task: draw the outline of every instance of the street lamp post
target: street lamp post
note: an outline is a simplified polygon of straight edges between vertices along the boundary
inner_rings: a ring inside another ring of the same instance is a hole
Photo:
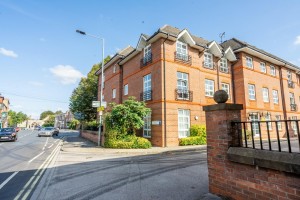
[[[85,35],[98,39],[102,40],[102,58],[101,75],[101,80],[100,97],[100,107],[102,106],[103,92],[104,76],[104,45],[104,38],[99,37],[94,35],[89,34],[83,31],[77,30],[75,31],[80,34]],[[98,139],[98,146],[100,146],[101,129],[102,119],[102,113],[99,113],[99,122]]]

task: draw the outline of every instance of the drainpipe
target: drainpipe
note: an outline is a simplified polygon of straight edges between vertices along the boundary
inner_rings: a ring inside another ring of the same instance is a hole
[[[166,125],[167,127],[166,118],[166,66],[165,61],[166,63],[165,58],[165,44],[166,40],[169,38],[169,34],[168,32],[167,36],[163,42],[163,67],[164,79],[164,83],[163,81],[164,87],[163,85],[164,89],[164,147],[167,147],[167,135],[166,137],[167,132],[166,132],[167,130]]]
[[[231,70],[230,68],[231,72],[231,78],[232,92],[233,104],[236,104],[236,98],[235,89],[234,74],[234,69],[233,71],[234,64],[231,64]]]
[[[122,104],[123,100],[123,65],[119,65],[120,67],[120,73],[119,88],[120,98],[119,99],[119,103]]]
[[[284,89],[283,85],[282,70],[282,66],[279,67],[279,72],[280,86],[281,94],[282,104],[283,110],[284,120],[287,120],[286,106],[285,99]],[[286,62],[285,65],[283,67],[287,66],[286,65]]]
[[[224,55],[221,55],[223,56],[219,58],[216,63],[218,64],[215,65],[217,65],[216,69],[217,67],[217,90],[221,90],[220,89],[219,85],[220,86],[219,82],[220,84],[219,77],[219,67],[218,63],[221,59]]]

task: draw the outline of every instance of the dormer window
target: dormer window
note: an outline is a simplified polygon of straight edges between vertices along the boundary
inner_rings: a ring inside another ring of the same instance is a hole
[[[221,58],[220,63],[220,71],[226,73],[228,73],[229,70],[228,69],[227,59],[225,58]]]
[[[204,67],[208,68],[213,69],[213,57],[211,53],[205,52],[204,55]]]
[[[150,43],[149,45],[144,48],[144,60],[145,62],[149,62],[152,58],[151,45]]]
[[[188,61],[188,55],[187,48],[187,44],[179,41],[177,41],[176,44],[176,57],[181,60]]]
[[[270,73],[272,76],[276,76],[276,71],[275,67],[271,65],[270,68]]]
[[[116,73],[116,70],[117,66],[115,64],[113,68],[113,73]]]

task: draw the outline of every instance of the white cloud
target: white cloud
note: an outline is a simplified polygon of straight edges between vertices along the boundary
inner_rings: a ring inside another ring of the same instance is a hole
[[[19,56],[14,52],[10,50],[8,50],[4,48],[0,48],[0,54],[3,54],[5,56],[16,58]]]
[[[44,85],[43,83],[35,81],[29,81],[28,83],[33,86],[40,87]]]
[[[294,45],[300,45],[300,35],[298,37],[297,35],[295,42],[294,40]]]
[[[72,66],[68,65],[58,65],[54,67],[49,69],[52,74],[59,79],[59,81],[63,84],[73,84],[75,83],[83,77],[85,76],[79,71],[73,68]]]

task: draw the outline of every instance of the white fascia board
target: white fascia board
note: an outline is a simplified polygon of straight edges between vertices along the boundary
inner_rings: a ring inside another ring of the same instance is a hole
[[[180,39],[182,36],[189,45],[194,46],[196,45],[196,43],[191,36],[187,30],[186,29],[184,30],[180,33],[179,33],[177,38]]]
[[[299,68],[289,65],[289,63],[284,62],[269,56],[259,52],[247,47],[242,47],[244,48],[241,48],[235,51],[236,52],[244,52],[248,53],[248,54],[262,59],[263,60],[267,61],[273,64],[280,66],[284,66],[290,69],[294,70],[299,71]]]
[[[138,54],[140,51],[134,50],[135,51],[129,54],[129,55],[119,62],[120,65],[122,65]]]
[[[222,51],[219,47],[217,43],[215,42],[217,41],[213,41],[208,47],[209,51],[214,55],[217,57],[221,57],[220,58],[223,56]]]
[[[139,51],[140,51],[145,47],[147,42],[146,43],[147,39],[142,35],[141,35],[138,42],[136,49]]]
[[[237,60],[235,55],[232,49],[230,48],[232,47],[228,47],[224,53],[226,59],[227,59],[232,62],[232,61],[236,61]]]

